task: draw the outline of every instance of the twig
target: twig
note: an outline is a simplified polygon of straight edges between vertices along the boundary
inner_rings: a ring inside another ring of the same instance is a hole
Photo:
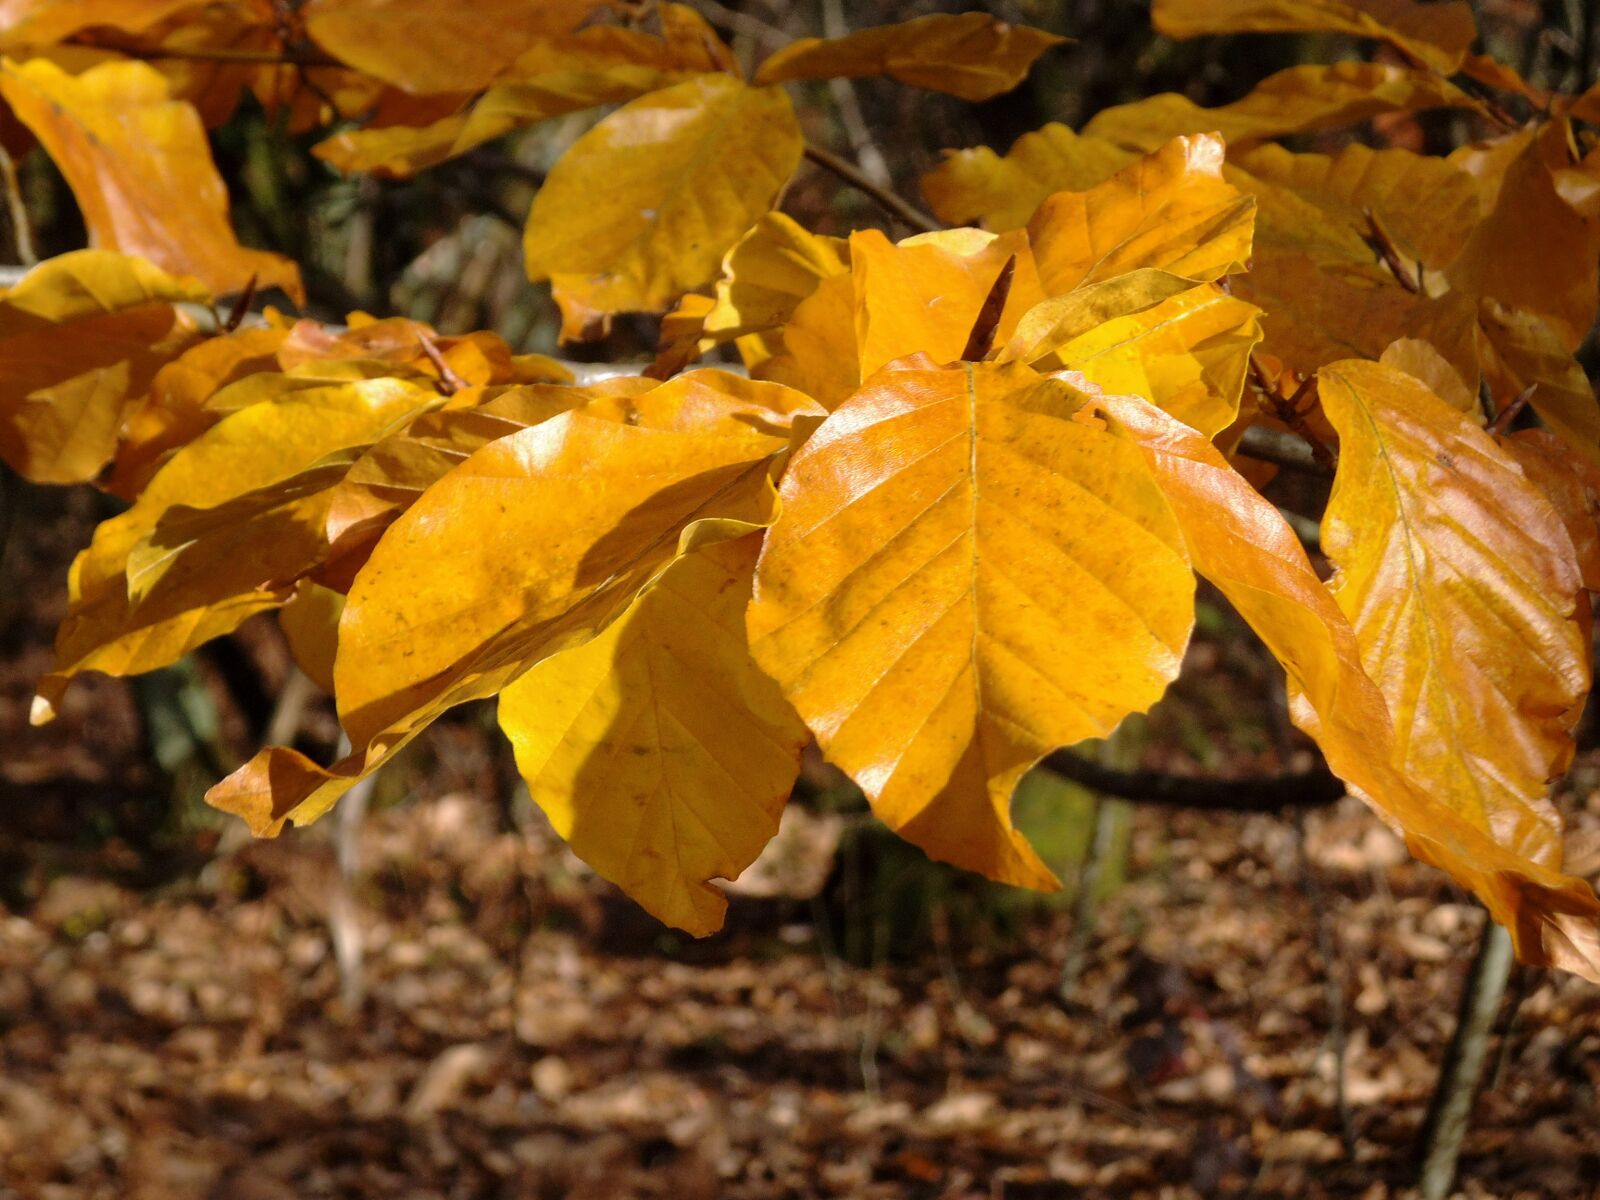
[[[469,385],[447,362],[432,339],[426,334],[419,334],[418,339],[424,354],[439,373],[437,389],[442,395],[452,396]]]
[[[746,13],[735,10],[713,0],[694,0],[694,6],[715,24],[719,24],[736,33],[741,34],[772,48],[781,48],[793,39],[782,30]]]
[[[909,227],[921,232],[937,232],[945,227],[935,219],[892,191],[879,185],[849,161],[823,148],[807,142],[804,150],[805,156],[814,163],[829,171],[870,197],[892,216]]]
[[[1306,422],[1300,406],[1303,399],[1315,394],[1316,375],[1309,375],[1289,398],[1283,397],[1272,380],[1268,377],[1253,354],[1250,360],[1250,368],[1259,389],[1271,405],[1277,417],[1308,444],[1315,461],[1330,476],[1335,472],[1337,464],[1333,453],[1315,434]]]
[[[1476,1096],[1493,1024],[1502,1000],[1513,957],[1510,934],[1488,917],[1463,990],[1456,1031],[1450,1043],[1424,1126],[1421,1143],[1422,1159],[1418,1184],[1423,1200],[1441,1200],[1452,1191],[1460,1151]]]
[[[1532,384],[1525,388],[1498,413],[1488,427],[1487,432],[1492,436],[1500,436],[1506,433],[1516,418],[1526,406],[1535,392],[1538,384]]]
[[[4,147],[0,145],[0,181],[3,181],[16,254],[19,262],[29,268],[37,262],[30,221],[26,209],[14,160]]]
[[[1370,207],[1364,207],[1363,212],[1366,218],[1369,232],[1366,239],[1378,252],[1382,260],[1402,287],[1415,294],[1421,293],[1420,262],[1415,271],[1406,265],[1396,244]]]
[[[1069,750],[1058,750],[1042,760],[1044,768],[1092,790],[1136,801],[1176,807],[1187,807],[1217,811],[1276,812],[1286,807],[1305,808],[1333,805],[1345,794],[1345,785],[1326,769],[1266,777],[1256,776],[1231,779],[1212,777],[1189,777],[1148,770],[1118,770],[1083,758]]]
[[[892,186],[892,177],[885,158],[873,140],[853,82],[848,78],[841,77],[829,80],[830,92],[839,111],[840,120],[853,156],[867,175],[882,186]],[[849,33],[841,0],[821,0],[823,35],[828,38],[842,38]]]
[[[153,49],[117,47],[115,52],[126,57],[146,61],[175,60],[309,68],[352,69],[345,63],[323,54],[285,50],[276,51],[220,48],[185,48],[165,46]]]
[[[1312,445],[1299,435],[1264,426],[1251,426],[1243,434],[1238,446],[1239,452],[1286,469],[1324,478],[1331,476],[1325,463],[1318,458]]]

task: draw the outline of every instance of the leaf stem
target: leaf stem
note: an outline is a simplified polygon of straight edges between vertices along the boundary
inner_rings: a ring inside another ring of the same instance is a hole
[[[38,263],[32,236],[31,225],[24,201],[14,160],[4,147],[0,145],[0,183],[3,183],[11,225],[14,245],[18,260],[23,266],[30,267]]]
[[[1064,748],[1049,755],[1042,762],[1043,768],[1092,790],[1126,799],[1169,806],[1240,812],[1275,812],[1286,807],[1302,808],[1327,806],[1339,800],[1347,792],[1344,784],[1326,769],[1273,776],[1257,776],[1237,778],[1191,777],[1149,770],[1119,770],[1084,758]]]
[[[353,69],[346,64],[325,54],[287,50],[251,50],[247,49],[162,47],[148,50],[138,48],[116,47],[116,52],[126,57],[143,61],[174,60],[272,66],[293,66],[307,68]]]
[[[877,204],[902,223],[920,232],[936,232],[945,228],[940,222],[894,192],[877,184],[854,164],[830,151],[807,141],[804,150],[805,157],[832,173],[873,199]]]

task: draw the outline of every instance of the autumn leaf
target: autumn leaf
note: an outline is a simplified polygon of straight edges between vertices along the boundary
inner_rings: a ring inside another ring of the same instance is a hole
[[[56,668],[40,681],[34,707],[35,724],[50,720],[71,678],[88,669],[121,676],[170,664],[199,644],[236,628],[246,617],[282,604],[297,578],[319,562],[323,520],[317,502],[347,465],[327,458],[368,442],[408,411],[438,399],[432,391],[396,380],[375,380],[296,390],[231,414],[172,456],[127,511],[98,525],[91,546],[75,559],[69,579],[69,608],[56,637]],[[129,576],[138,570],[137,595]]]
[[[91,27],[111,27],[126,33],[139,33],[176,14],[202,7],[206,0],[3,0],[0,4],[0,50],[11,51],[18,48],[53,45]]]
[[[277,254],[242,248],[229,225],[227,192],[216,171],[199,117],[191,106],[170,99],[166,80],[147,64],[131,61],[105,63],[73,77],[43,58],[0,63],[0,94],[39,140],[67,179],[97,247],[143,256],[168,271],[194,276],[216,295],[241,290],[253,277],[261,287],[279,286],[300,304],[304,298],[297,266]]]
[[[1021,136],[1003,157],[987,146],[945,152],[944,161],[921,177],[921,187],[937,217],[952,225],[979,223],[993,232],[1025,227],[1038,207],[1052,194],[1062,191],[1085,192],[1106,180],[1137,157],[1137,153],[1096,138],[1085,137],[1058,123],[1052,123]]]
[[[1193,582],[1176,522],[1135,446],[1094,420],[1090,394],[1018,364],[963,364],[948,368],[915,357],[887,368],[839,407],[796,455],[781,484],[783,510],[763,549],[748,624],[755,659],[780,683],[830,759],[862,785],[879,817],[932,856],[1014,884],[1053,888],[1056,880],[1010,822],[1010,793],[1023,772],[1051,748],[1108,733],[1125,714],[1149,707],[1176,674],[1193,618]]]
[[[958,14],[934,14],[895,24],[871,28],[833,39],[803,38],[791,43],[767,58],[756,71],[756,83],[771,84],[808,79],[885,76],[909,85],[952,94],[968,101],[984,101],[1018,86],[1042,53],[1069,40],[1028,26],[1011,26],[985,13],[971,12]]]
[[[1299,540],[1277,509],[1236,473],[1205,438],[1137,398],[1105,396],[1098,403],[1114,422],[1140,445],[1177,518],[1196,571],[1220,589],[1287,670],[1293,720],[1317,741],[1331,769],[1404,836],[1411,851],[1474,891],[1512,935],[1519,958],[1530,964],[1554,965],[1600,982],[1600,901],[1586,883],[1513,852],[1490,830],[1476,824],[1396,769],[1395,730],[1384,696],[1367,673],[1352,626],[1312,569]]]
[[[1260,32],[1330,32],[1383,40],[1418,64],[1448,74],[1455,72],[1478,33],[1470,5],[1464,2],[1421,3],[1416,0],[1154,0],[1150,16],[1157,31],[1169,37],[1181,39],[1212,34]]]
[[[717,284],[715,302],[702,321],[703,333],[719,340],[775,330],[789,320],[797,306],[826,279],[849,272],[848,242],[811,233],[782,212],[767,213],[727,252]]]
[[[211,803],[244,817],[257,834],[276,834],[287,819],[304,824],[325,812],[346,789],[453,704],[493,695],[543,658],[586,641],[605,628],[677,554],[680,535],[696,521],[715,519],[766,524],[775,500],[771,474],[790,442],[789,424],[798,416],[821,414],[814,403],[788,389],[698,370],[638,395],[609,395],[485,445],[433,485],[387,529],[352,586],[340,623],[335,678],[339,712],[355,752],[329,769],[280,747],[264,751],[207,794]]]
[[[440,5],[429,0],[308,0],[301,10],[307,32],[326,52],[370,75],[417,94],[471,91],[489,84],[541,35],[565,33],[577,27],[597,6],[597,0],[481,0],[469,6]]]
[[[278,611],[277,618],[295,664],[324,692],[331,695],[333,691],[333,669],[337,646],[337,628],[345,598],[342,593],[304,578],[299,580],[293,593]]]
[[[38,482],[67,483],[93,480],[112,457],[124,418],[163,365],[180,356],[198,337],[194,324],[176,305],[207,301],[208,294],[195,280],[173,278],[148,262],[109,251],[84,250],[46,260],[0,296],[0,457],[22,476]]]
[[[1151,151],[1175,136],[1216,131],[1230,147],[1305,132],[1353,124],[1386,113],[1447,108],[1478,109],[1477,101],[1433,71],[1355,62],[1333,64],[1290,67],[1267,78],[1240,101],[1214,108],[1202,108],[1179,93],[1164,93],[1100,111],[1083,129],[1082,134],[1134,150]]]
[[[314,153],[339,169],[405,177],[526,125],[600,105],[624,102],[683,80],[707,68],[681,45],[635,30],[599,25],[567,34],[543,37],[523,52],[481,96],[427,122],[392,118],[332,135],[314,148]]]
[[[803,142],[788,98],[777,88],[750,88],[726,75],[705,75],[653,93],[620,107],[577,141],[559,161],[536,196],[525,235],[527,266],[531,279],[550,279],[564,311],[563,336],[579,336],[587,325],[617,311],[664,311],[679,294],[713,279],[724,253],[772,204],[798,163]]]
[[[727,900],[708,880],[737,878],[775,833],[809,734],[778,689],[751,661],[745,630],[745,613],[761,537],[757,534],[713,542],[682,554],[636,597],[625,613],[593,640],[538,663],[500,695],[499,716],[532,796],[576,854],[661,920],[698,936],[720,928]]]
[[[1219,137],[1204,134],[1176,138],[1154,153],[1121,170],[1105,182],[1085,192],[1061,192],[1045,200],[1027,226],[1042,286],[1053,296],[1141,268],[1156,268],[1195,282],[1207,282],[1244,269],[1250,257],[1255,201],[1222,180],[1225,146]]]
[[[1600,401],[1582,366],[1568,349],[1561,333],[1546,318],[1484,299],[1479,306],[1478,319],[1484,344],[1483,371],[1503,406],[1530,387],[1530,405],[1546,424],[1592,464],[1600,465]]]
[[[1589,685],[1588,653],[1573,613],[1580,580],[1571,543],[1555,510],[1488,435],[1409,376],[1379,364],[1351,360],[1326,366],[1318,373],[1321,407],[1340,435],[1339,471],[1323,522],[1322,547],[1338,569],[1331,590],[1355,629],[1364,664],[1386,698],[1395,722],[1397,765],[1439,799],[1518,854],[1550,867],[1560,864],[1559,819],[1546,795],[1550,781],[1564,771],[1573,751],[1571,732]]]
[[[1025,359],[1039,371],[1074,370],[1108,393],[1142,396],[1189,426],[1214,437],[1237,418],[1252,351],[1261,339],[1260,310],[1210,284],[1181,292],[1148,308],[1095,324],[1093,328],[1047,350],[1034,343]]]

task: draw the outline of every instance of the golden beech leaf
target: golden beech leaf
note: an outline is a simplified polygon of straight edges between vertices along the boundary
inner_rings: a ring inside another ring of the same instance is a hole
[[[783,384],[809,395],[831,411],[860,385],[858,341],[856,331],[857,307],[855,280],[851,274],[841,274],[824,279],[811,294],[801,300],[779,334],[777,348],[767,356],[750,365],[753,376]]]
[[[1592,593],[1600,593],[1600,468],[1579,457],[1563,440],[1545,429],[1524,429],[1497,438],[1497,443],[1517,461],[1530,481],[1547,499],[1560,517],[1572,541],[1583,588]],[[1579,617],[1588,616],[1588,604],[1579,602]]]
[[[1470,4],[1458,0],[1442,3],[1420,3],[1416,0],[1155,0],[1150,14],[1157,32],[1179,39],[1215,34],[1258,32],[1320,32],[1341,33],[1385,41],[1413,61],[1446,74],[1454,73],[1478,35]]]
[[[199,341],[156,372],[145,397],[126,415],[112,471],[104,486],[114,495],[131,502],[175,449],[191,441],[225,414],[207,405],[216,392],[242,378],[278,369],[277,353],[288,334],[287,329],[256,325]]]
[[[1059,193],[1044,201],[1027,225],[1040,279],[1048,295],[1057,295],[1140,268],[1156,268],[1195,282],[1207,282],[1244,270],[1250,256],[1255,201],[1222,180],[1225,145],[1216,135],[1204,134],[1177,138],[1088,191]]]
[[[788,449],[792,422],[822,415],[814,402],[784,387],[698,370],[637,395],[608,395],[485,445],[430,487],[385,533],[352,585],[340,623],[335,678],[339,712],[355,752],[327,769],[283,747],[265,750],[207,794],[209,802],[243,817],[257,834],[277,834],[287,819],[302,824],[319,817],[353,784],[455,703],[494,695],[543,658],[586,641],[605,628],[674,557],[689,525],[709,519],[766,525],[776,503],[771,475]]]
[[[1060,191],[1087,192],[1136,159],[1136,153],[1099,139],[1079,135],[1063,124],[1052,123],[1020,137],[1003,157],[985,146],[946,152],[944,161],[921,177],[921,187],[937,217],[953,226],[978,222],[991,231],[1000,232],[1026,226],[1038,207],[1050,196]]]
[[[703,72],[723,72],[740,79],[744,79],[744,74],[731,48],[724,42],[704,16],[690,5],[681,3],[663,3],[658,6],[657,11],[664,41],[672,58],[690,69]]]
[[[1027,310],[1016,323],[1015,330],[1000,356],[1007,361],[1033,362],[1044,359],[1069,342],[1113,320],[1146,310],[1193,289],[1193,281],[1156,268],[1140,268],[1048,298]]]
[[[751,88],[726,75],[704,75],[644,96],[616,110],[583,136],[562,156],[536,195],[525,234],[526,265],[531,279],[550,279],[564,314],[563,337],[572,338],[615,311],[664,311],[677,296],[714,278],[725,251],[770,207],[799,162],[803,140],[788,97],[778,88]]]
[[[1292,153],[1276,145],[1261,146],[1239,157],[1230,179],[1257,197],[1259,241],[1310,247],[1306,226],[1335,225],[1344,247],[1371,233],[1368,211],[1407,258],[1431,268],[1444,268],[1460,254],[1479,219],[1477,190],[1470,175],[1456,162],[1399,148],[1376,150],[1354,143],[1333,155]],[[1286,203],[1279,189],[1285,189],[1311,204],[1312,210]],[[1372,251],[1363,242],[1350,253],[1364,263],[1373,261]]]
[[[1379,359],[1383,364],[1404,372],[1422,383],[1438,397],[1476,423],[1481,424],[1483,419],[1476,387],[1470,387],[1432,343],[1419,338],[1400,338],[1385,348]]]
[[[1499,179],[1489,181],[1485,191],[1493,194],[1493,206],[1474,229],[1466,246],[1445,272],[1451,287],[1541,316],[1559,333],[1567,350],[1576,350],[1593,325],[1600,294],[1595,263],[1600,257],[1600,215],[1578,211],[1562,193],[1557,175],[1568,163],[1566,122],[1552,121],[1520,138],[1520,148]]]
[[[93,480],[113,455],[124,416],[164,365],[179,356],[198,336],[193,323],[175,305],[210,298],[195,281],[175,279],[143,260],[108,251],[86,250],[47,259],[0,296],[0,457],[22,476],[38,482],[67,483]]]
[[[1434,71],[1356,62],[1343,63],[1292,67],[1268,77],[1240,101],[1214,108],[1202,108],[1179,93],[1164,93],[1102,111],[1084,127],[1083,134],[1135,150],[1152,151],[1175,136],[1216,131],[1233,148],[1290,134],[1348,125],[1387,113],[1445,108],[1480,109],[1478,102]]]
[[[343,594],[307,579],[300,579],[294,592],[278,611],[277,617],[295,664],[324,692],[331,695],[334,687],[333,670],[337,647],[337,628],[345,598]]]
[[[0,94],[39,140],[68,181],[96,246],[146,257],[166,270],[194,276],[216,294],[242,290],[253,277],[261,287],[279,286],[299,304],[305,299],[297,266],[281,256],[240,246],[229,223],[227,192],[213,162],[200,119],[191,105],[170,99],[166,80],[148,64],[132,61],[109,62],[72,77],[45,59],[0,63]]]
[[[1288,676],[1293,721],[1316,740],[1332,770],[1405,837],[1412,853],[1440,868],[1478,895],[1512,935],[1519,958],[1530,964],[1555,965],[1600,983],[1600,901],[1586,883],[1512,851],[1494,833],[1434,796],[1426,781],[1414,781],[1396,768],[1395,728],[1382,693],[1367,673],[1352,625],[1312,569],[1299,540],[1277,509],[1246,482],[1204,437],[1135,397],[1104,397],[1099,402],[1115,423],[1139,442],[1177,517],[1196,571],[1220,589],[1283,665]]]
[[[736,879],[777,831],[780,813],[797,776],[800,753],[810,736],[776,685],[757,668],[748,649],[744,620],[761,536],[758,532],[689,550],[672,562],[605,631],[586,644],[545,659],[500,694],[499,716],[532,796],[576,854],[662,921],[701,937],[721,927],[727,901],[711,878]]]
[[[1260,310],[1209,284],[1192,288],[1135,313],[1114,317],[1046,352],[1036,345],[1026,360],[1038,370],[1047,372],[1064,369],[1080,372],[1106,393],[1142,396],[1187,425],[1213,437],[1235,422],[1253,349],[1261,339]]]
[[[996,329],[997,341],[1011,337],[1021,316],[1045,297],[1025,234],[1019,231],[996,235],[973,229],[959,229],[917,235],[892,244],[877,230],[858,231],[849,238],[850,260],[855,292],[855,324],[858,361],[857,382],[865,380],[888,362],[922,352],[938,363],[960,359],[989,292],[1009,258],[1017,258],[1009,292]]]
[[[480,96],[430,120],[418,121],[403,113],[380,116],[363,128],[333,134],[314,148],[314,153],[345,172],[367,171],[403,178],[523,126],[603,104],[621,103],[681,81],[706,69],[679,44],[638,31],[608,25],[538,39]]]
[[[1395,723],[1397,766],[1510,850],[1545,866],[1560,865],[1559,817],[1546,796],[1549,783],[1564,771],[1574,750],[1571,733],[1590,683],[1587,648],[1575,617],[1575,598],[1581,583],[1572,545],[1555,510],[1493,439],[1411,377],[1380,364],[1351,360],[1325,366],[1318,374],[1321,408],[1340,435],[1339,470],[1322,525],[1322,547],[1338,570],[1330,589],[1354,627],[1364,664],[1388,702]]]
[[[653,381],[624,377],[585,388],[562,385],[537,385],[510,388],[475,406],[424,412],[366,450],[336,486],[330,498],[326,522],[328,560],[318,577],[344,593],[386,528],[432,485],[482,446],[602,396],[637,394],[653,386]]]
[[[932,856],[1014,884],[1053,888],[1055,879],[1010,821],[1011,790],[1029,765],[1057,746],[1108,733],[1126,713],[1147,709],[1176,674],[1193,620],[1193,581],[1176,522],[1137,448],[1093,417],[1093,396],[1061,378],[1044,377],[1021,364],[960,364],[946,368],[918,356],[890,366],[833,412],[794,457],[781,486],[783,509],[763,548],[748,624],[755,659],[778,680],[830,759],[859,782],[880,818]]]
[[[826,279],[850,272],[848,242],[812,233],[781,212],[767,212],[727,253],[716,288],[715,303],[702,322],[703,332],[720,340],[773,330],[788,321],[797,306]]]
[[[109,27],[128,34],[138,33],[178,13],[204,6],[205,0],[0,0],[0,50],[51,45],[92,27]]]
[[[34,707],[35,724],[50,720],[70,678],[88,669],[115,675],[135,674],[169,664],[200,643],[232,630],[252,614],[281,605],[297,579],[321,561],[324,494],[349,463],[338,455],[368,442],[409,411],[439,398],[430,390],[396,380],[373,380],[296,391],[234,412],[171,457],[127,511],[98,525],[90,547],[78,556],[69,575],[69,607],[56,636],[56,668],[40,681]],[[131,596],[130,574],[135,562],[142,568],[138,599]]]
[[[1028,26],[1012,26],[985,13],[971,12],[959,14],[934,14],[895,24],[870,28],[832,39],[805,38],[795,41],[767,58],[757,70],[756,83],[770,84],[807,79],[885,76],[909,85],[947,93],[977,103],[1019,86],[1041,53],[1069,40]]]
[[[470,5],[442,5],[432,0],[310,0],[300,9],[308,34],[328,53],[365,73],[414,93],[468,92],[487,85],[540,36],[567,32],[577,27],[599,5],[597,0],[480,0]]]
[[[1561,334],[1549,320],[1529,312],[1507,307],[1487,298],[1481,302],[1478,315],[1485,351],[1483,358],[1484,373],[1502,407],[1530,386],[1533,390],[1529,402],[1542,421],[1591,464],[1600,466],[1600,400],[1581,365],[1569,350]]]

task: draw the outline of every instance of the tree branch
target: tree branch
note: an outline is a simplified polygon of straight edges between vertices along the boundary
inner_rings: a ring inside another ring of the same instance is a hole
[[[1341,799],[1346,791],[1345,785],[1326,769],[1277,776],[1236,778],[1188,777],[1147,770],[1120,771],[1083,758],[1067,750],[1058,750],[1042,760],[1043,768],[1092,790],[1140,802],[1217,811],[1275,812],[1286,807],[1303,808],[1328,806]]]
[[[832,173],[870,197],[889,214],[909,227],[920,232],[936,232],[946,228],[941,223],[892,191],[879,185],[852,163],[828,150],[808,142],[804,148],[805,157]]]
[[[292,66],[304,68],[325,68],[354,70],[349,65],[327,55],[314,52],[257,50],[221,48],[195,48],[163,47],[150,49],[115,47],[115,52],[129,58],[145,61],[175,60],[273,66]]]

